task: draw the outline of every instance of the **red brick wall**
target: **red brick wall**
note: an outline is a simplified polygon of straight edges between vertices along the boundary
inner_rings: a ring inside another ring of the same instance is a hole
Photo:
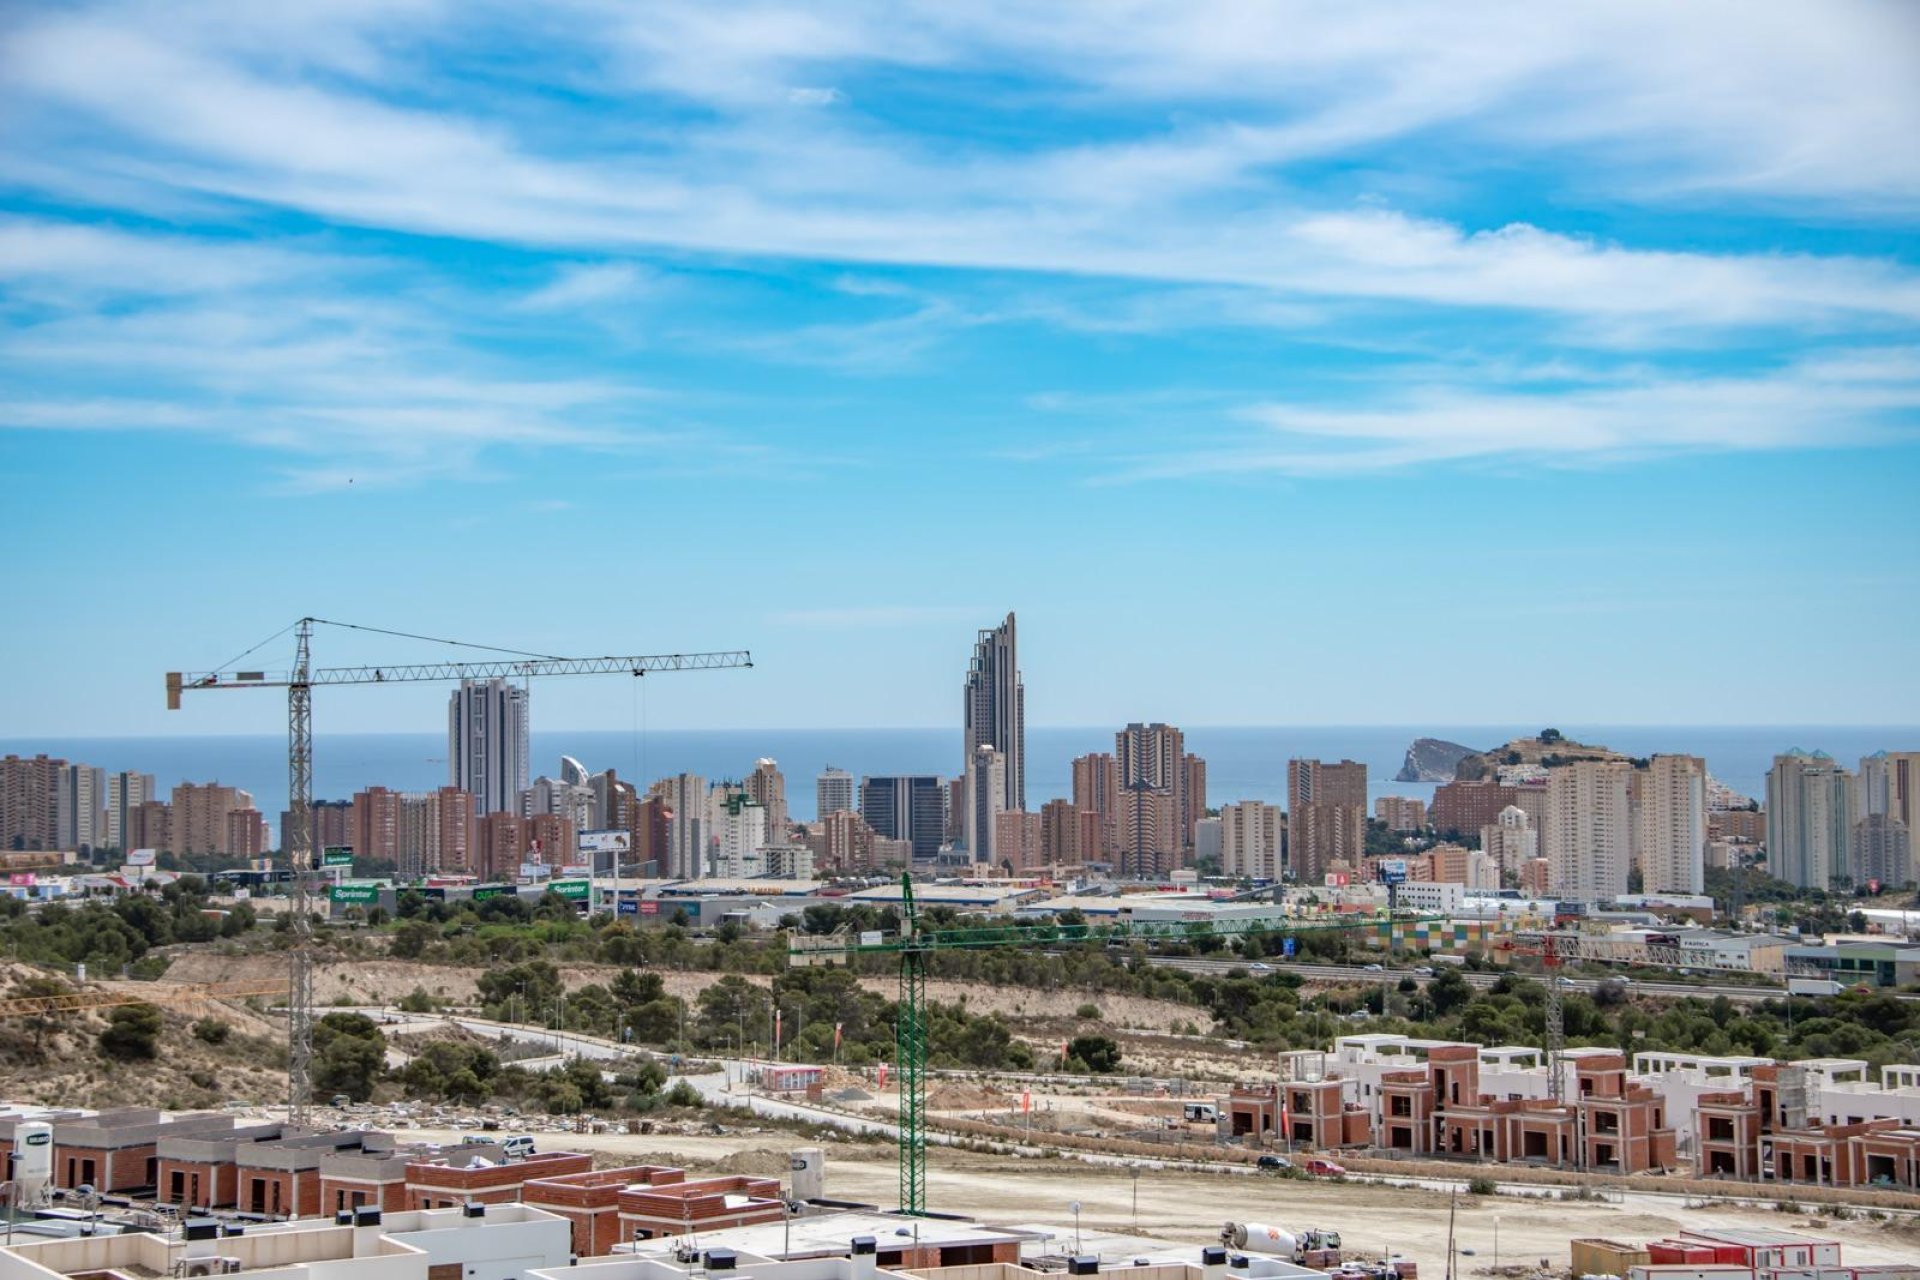
[[[407,1186],[399,1179],[379,1183],[353,1179],[338,1179],[322,1175],[320,1182],[320,1212],[324,1217],[343,1209],[356,1207],[355,1196],[361,1197],[358,1203],[376,1206],[384,1212],[399,1212],[407,1207]]]
[[[234,1164],[227,1162],[201,1162],[162,1158],[159,1162],[156,1195],[162,1201],[209,1208],[229,1208],[234,1206],[238,1182],[238,1172]],[[177,1195],[173,1187],[173,1176],[176,1172],[182,1175],[182,1189]]]
[[[407,1207],[413,1209],[457,1205],[470,1200],[481,1203],[511,1203],[519,1201],[526,1182],[591,1172],[592,1156],[574,1153],[539,1154],[524,1160],[476,1168],[464,1168],[426,1163],[409,1164],[406,1168]]]
[[[113,1150],[56,1144],[53,1168],[55,1184],[70,1189],[89,1182],[103,1193],[137,1190],[153,1184],[153,1173],[150,1163],[157,1155],[157,1143],[150,1143]],[[91,1161],[91,1175],[87,1170]]]
[[[321,1214],[320,1176],[317,1169],[296,1171],[267,1169],[242,1166],[237,1171],[236,1208],[243,1212],[261,1212],[286,1216],[311,1217]]]

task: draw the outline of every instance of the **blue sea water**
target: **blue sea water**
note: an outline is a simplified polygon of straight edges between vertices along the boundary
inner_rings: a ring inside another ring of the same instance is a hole
[[[786,777],[790,811],[798,820],[814,818],[814,776],[833,765],[856,774],[959,773],[962,746],[958,729],[791,729],[703,731],[534,731],[532,773],[557,774],[560,754],[574,755],[593,771],[614,767],[621,777],[642,782],[688,770],[712,780],[742,777],[760,756],[776,758]],[[1392,782],[1409,744],[1417,737],[1435,737],[1484,748],[1539,729],[1539,725],[1428,726],[1350,726],[1196,727],[1186,730],[1188,749],[1207,759],[1209,803],[1254,799],[1284,803],[1288,758],[1356,759],[1368,765],[1371,794],[1431,795],[1432,785]],[[1568,737],[1636,755],[1681,751],[1704,756],[1714,776],[1748,795],[1760,796],[1772,756],[1791,747],[1826,750],[1849,767],[1874,750],[1920,749],[1920,727],[1715,726],[1603,726],[1559,724]],[[288,790],[284,738],[276,735],[0,739],[0,754],[49,754],[106,768],[152,773],[163,790],[181,781],[219,781],[248,790],[270,821],[277,823]],[[340,800],[373,783],[413,792],[446,784],[445,737],[438,734],[320,734],[315,743],[315,795]],[[1112,728],[1052,728],[1028,729],[1028,807],[1069,794],[1074,756],[1114,747]]]

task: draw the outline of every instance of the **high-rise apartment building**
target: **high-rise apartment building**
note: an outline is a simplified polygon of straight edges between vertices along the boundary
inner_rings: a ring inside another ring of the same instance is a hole
[[[1833,878],[1848,873],[1855,797],[1853,776],[1824,752],[1793,750],[1775,757],[1767,782],[1767,867],[1769,874],[1799,887],[1826,889]]]
[[[1889,813],[1882,812],[1863,817],[1855,823],[1852,834],[1850,871],[1853,884],[1862,889],[1875,885],[1901,887],[1914,879],[1911,833],[1901,820]]]
[[[1523,867],[1539,855],[1538,831],[1529,815],[1517,806],[1511,805],[1499,812],[1495,822],[1481,828],[1481,849],[1491,857],[1502,876],[1518,877]]]
[[[1109,753],[1092,753],[1075,759],[1072,763],[1072,803],[1077,809],[1093,815],[1098,835],[1098,845],[1080,847],[1078,860],[1084,862],[1105,859],[1117,845],[1120,798],[1120,779],[1117,759]]]
[[[528,790],[530,737],[528,691],[500,678],[464,681],[450,696],[448,721],[450,785],[473,796],[479,814],[519,810],[521,792]]]
[[[351,801],[315,800],[309,808],[309,830],[311,845],[317,856],[330,847],[355,847],[354,842]],[[292,822],[292,810],[284,809],[280,811],[278,828],[283,848]]]
[[[848,808],[836,808],[826,813],[820,821],[821,835],[818,861],[822,868],[841,874],[862,874],[876,869],[873,858],[875,834],[858,812]]]
[[[515,812],[499,811],[481,816],[477,819],[474,858],[474,873],[484,881],[512,880],[518,876],[520,866],[529,849],[528,820]]]
[[[373,786],[356,793],[351,803],[347,843],[354,848],[357,859],[392,862],[398,866],[405,866],[400,845],[402,795],[384,787]]]
[[[176,854],[226,855],[230,853],[228,814],[236,810],[254,808],[252,796],[243,790],[215,783],[200,784],[182,783],[173,788],[171,806],[171,849]]]
[[[1124,878],[1158,880],[1167,877],[1179,864],[1178,803],[1173,789],[1153,786],[1143,780],[1121,787],[1117,845],[1112,854],[1115,873]]]
[[[1367,805],[1366,765],[1349,760],[1329,764],[1315,759],[1292,759],[1288,765],[1288,868],[1299,884],[1320,884],[1330,865],[1337,860],[1353,864],[1364,854]]]
[[[719,810],[718,835],[718,875],[731,878],[746,878],[759,873],[760,863],[752,856],[768,844],[767,810],[743,789],[726,793]]]
[[[1622,760],[1581,760],[1548,770],[1548,819],[1543,842],[1556,896],[1577,901],[1599,901],[1628,892],[1631,852],[1631,812],[1628,794],[1632,763]]]
[[[824,820],[830,813],[856,810],[855,782],[852,774],[844,769],[829,766],[816,777],[816,820]]]
[[[226,856],[252,859],[261,857],[271,849],[270,833],[265,816],[251,807],[231,809],[227,812],[223,844],[220,852]]]
[[[1040,813],[1041,827],[1041,856],[1044,863],[1071,866],[1101,858],[1100,816],[1065,799],[1053,799],[1044,804]]]
[[[1707,836],[1706,763],[1697,756],[1660,754],[1652,757],[1646,770],[1636,772],[1640,782],[1637,807],[1637,852],[1646,893],[1700,894],[1703,889]]]
[[[1189,850],[1194,847],[1196,825],[1207,813],[1207,769],[1205,760],[1189,752],[1182,758],[1181,823],[1183,845]]]
[[[991,863],[999,861],[995,846],[997,815],[1010,809],[1006,783],[1008,768],[1005,754],[989,744],[981,744],[974,749],[969,765],[964,794],[966,809],[963,839],[974,862]]]
[[[765,809],[768,842],[780,843],[785,841],[790,823],[783,775],[774,759],[760,758],[744,783],[746,794]]]
[[[707,783],[698,775],[683,773],[655,784],[650,793],[664,800],[668,813],[668,850],[664,875],[674,879],[696,879],[706,876],[708,859]]]
[[[1887,802],[1885,812],[1900,821],[1911,835],[1920,832],[1920,751],[1885,752],[1884,765],[1886,776]]]
[[[158,797],[154,775],[122,771],[111,774],[107,778],[106,844],[123,852],[138,846],[129,843],[131,819],[141,805]]]
[[[1144,877],[1166,874],[1183,863],[1183,853],[1190,847],[1190,815],[1196,818],[1188,794],[1189,778],[1195,775],[1204,787],[1204,766],[1197,764],[1184,750],[1184,735],[1178,728],[1160,723],[1135,723],[1116,733],[1115,759],[1121,799],[1116,862],[1133,869],[1129,874]],[[1164,806],[1170,816],[1164,826],[1159,817],[1162,801],[1143,802],[1138,796],[1143,790],[1164,793]]]
[[[450,785],[439,789],[427,796],[427,871],[447,875],[477,875],[478,813],[476,797]]]
[[[107,791],[106,771],[102,768],[81,764],[67,764],[56,771],[56,848],[90,853],[96,848],[105,846]]]
[[[1488,779],[1460,780],[1442,784],[1436,788],[1428,813],[1431,826],[1439,833],[1453,836],[1464,835],[1492,824],[1504,808],[1519,803],[1518,788]],[[1537,824],[1544,819],[1544,804],[1541,813],[1534,816]]]
[[[140,803],[127,814],[126,850],[150,848],[161,851],[169,851],[173,848],[172,835],[171,806],[166,800],[150,799]]]
[[[578,829],[572,818],[562,814],[539,814],[526,817],[528,851],[537,856],[540,863],[552,868],[562,868],[579,862]]]
[[[1004,810],[995,814],[992,861],[1000,868],[1017,875],[1045,865],[1042,815],[1015,810]]]
[[[640,869],[642,875],[663,876],[670,857],[670,807],[662,796],[650,793],[646,798],[637,800],[631,811],[631,859]]]
[[[0,759],[0,848],[16,850],[51,850],[59,847],[58,794],[58,776],[68,762],[41,754],[29,759],[12,754]]]
[[[520,794],[516,812],[526,817],[555,814],[565,816],[575,824],[577,829],[601,829],[602,824],[595,811],[604,807],[591,781],[575,782],[566,780],[563,768],[563,778],[558,780],[543,775],[537,778]],[[600,779],[603,794],[608,781],[601,775],[593,776]]]
[[[932,859],[938,855],[946,825],[946,802],[941,778],[933,775],[864,777],[861,784],[861,814],[875,834],[882,838],[908,841],[914,859]]]
[[[1409,834],[1422,830],[1426,824],[1427,807],[1421,799],[1401,796],[1382,796],[1375,801],[1374,810],[1375,819],[1385,824],[1389,830],[1399,834]]]
[[[1889,752],[1882,750],[1860,759],[1855,784],[1855,807],[1856,820],[1891,812],[1891,757]]]
[[[1018,666],[1015,614],[1010,612],[999,626],[979,631],[963,688],[963,773],[972,769],[976,750],[984,744],[1001,752],[1005,774],[1002,786],[1007,808],[1025,810],[1024,689]]]
[[[1277,805],[1248,800],[1222,806],[1219,815],[1220,865],[1222,875],[1238,878],[1272,881],[1280,879],[1283,867],[1283,836],[1282,813]]]

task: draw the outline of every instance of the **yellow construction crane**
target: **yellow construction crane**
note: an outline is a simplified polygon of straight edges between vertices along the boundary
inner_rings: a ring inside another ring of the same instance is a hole
[[[639,678],[651,672],[709,670],[752,667],[751,655],[745,650],[686,654],[566,658],[441,639],[376,627],[305,617],[244,653],[220,670],[198,673],[168,672],[166,678],[167,708],[179,710],[183,693],[211,690],[285,688],[288,695],[289,754],[288,829],[281,833],[282,850],[293,873],[290,897],[294,943],[290,949],[289,1020],[289,1121],[304,1125],[311,1102],[313,994],[309,873],[314,869],[311,830],[312,778],[311,696],[315,685],[366,685],[561,675],[624,674]],[[311,638],[315,624],[506,654],[507,660],[319,668],[311,666]],[[230,668],[289,631],[295,634],[295,660],[289,672],[273,672]]]
[[[235,982],[219,984],[174,985],[149,991],[117,990],[72,992],[50,995],[0,999],[0,1019],[51,1014],[72,1013],[142,1004],[170,1006],[255,997],[285,997],[289,993],[287,983]]]

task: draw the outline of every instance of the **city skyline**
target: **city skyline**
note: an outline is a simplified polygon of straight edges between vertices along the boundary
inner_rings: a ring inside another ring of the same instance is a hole
[[[646,23],[571,5],[535,27],[507,8],[88,3],[22,8],[0,53],[0,103],[17,123],[0,176],[0,466],[26,547],[7,575],[28,624],[0,633],[0,700],[8,736],[271,730],[278,712],[248,698],[162,711],[161,672],[214,666],[306,613],[556,654],[753,649],[756,670],[621,691],[555,680],[538,690],[546,722],[591,728],[947,725],[971,629],[1017,612],[1028,724],[1920,723],[1906,649],[1920,625],[1920,531],[1920,163],[1907,140],[1920,113],[1920,16],[1910,6],[1840,3],[1772,11],[1587,3],[1519,22],[1508,5],[1464,3],[1380,19],[1336,6],[1064,8],[1029,22],[995,9],[771,4],[720,21],[707,7],[661,0]],[[339,691],[317,701],[316,723],[336,731],[407,730],[438,695]],[[399,641],[322,636],[320,662],[410,658]],[[499,595],[531,589],[586,606],[504,617]],[[1814,664],[1795,618],[1836,619]]]

